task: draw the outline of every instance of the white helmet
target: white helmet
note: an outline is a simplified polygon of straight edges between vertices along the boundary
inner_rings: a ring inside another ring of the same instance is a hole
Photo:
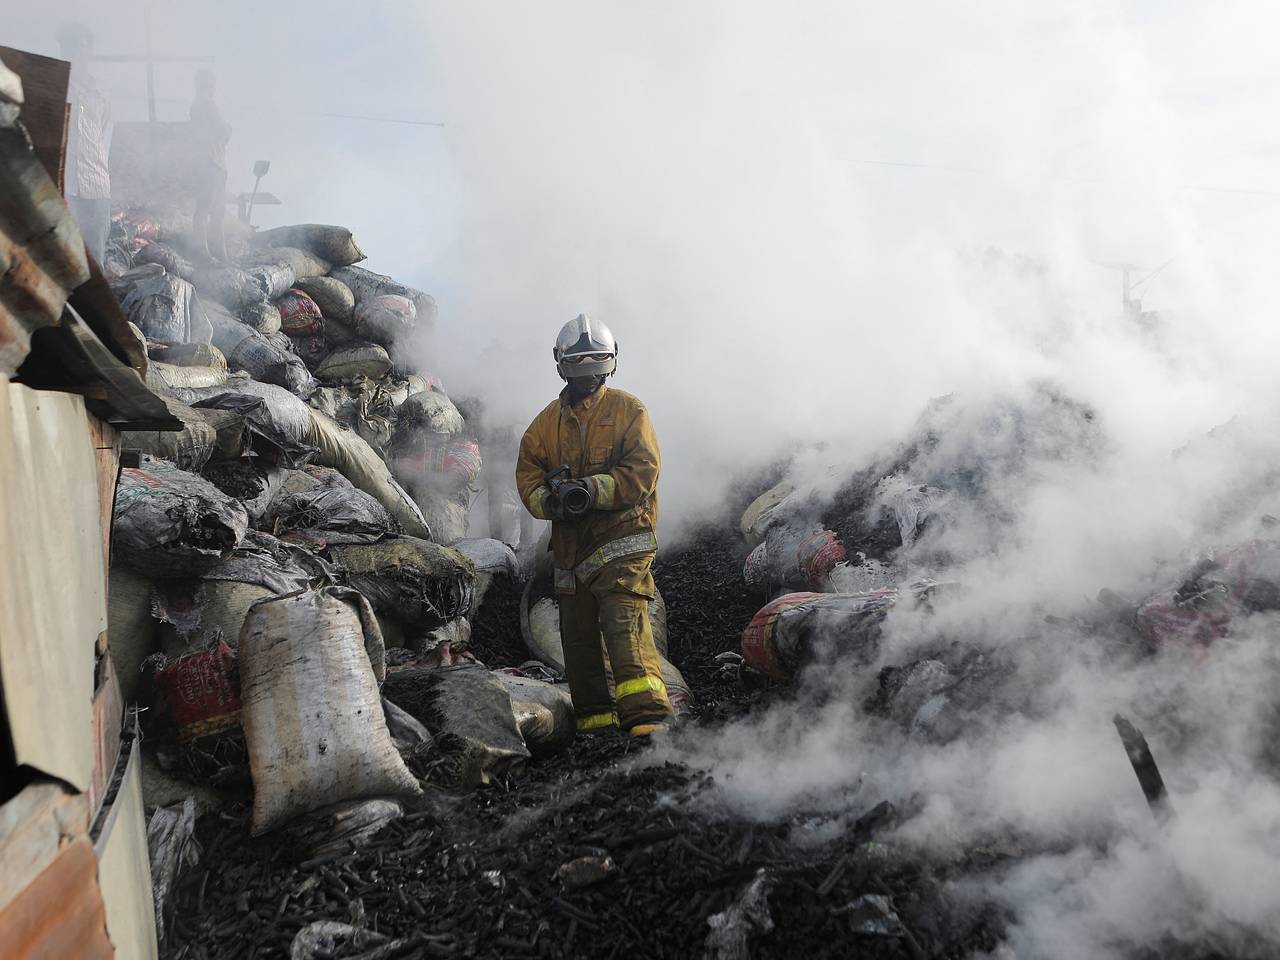
[[[611,332],[603,323],[581,314],[563,326],[557,338],[553,353],[560,376],[567,381],[572,377],[607,376],[615,373],[619,346]]]

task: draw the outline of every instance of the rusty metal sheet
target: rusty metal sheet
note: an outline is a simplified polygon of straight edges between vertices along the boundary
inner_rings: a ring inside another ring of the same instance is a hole
[[[0,957],[76,958],[80,960],[108,960],[116,955],[107,934],[106,911],[98,879],[98,861],[92,845],[86,836],[80,836],[65,847],[45,869],[12,901],[0,912]]]
[[[22,122],[30,136],[37,156],[53,181],[62,189],[67,138],[68,92],[71,64],[66,61],[0,46],[0,61],[21,78],[24,98],[21,114]]]
[[[163,401],[148,389],[136,371],[120,362],[78,314],[74,307],[68,302],[60,324],[35,331],[31,338],[31,354],[19,369],[18,376],[24,384],[37,389],[68,391],[83,394],[91,410],[117,430],[181,430],[182,422],[173,416]]]
[[[106,906],[107,929],[119,957],[152,960],[158,956],[157,936],[141,780],[141,752],[135,738],[125,745],[130,752],[123,776],[123,781],[95,845],[99,858],[99,875]]]
[[[130,328],[130,324],[98,263],[89,257],[90,278],[70,293],[68,301],[94,333],[118,360],[138,373],[139,377],[145,378],[148,362],[144,342]]]
[[[83,238],[68,211],[59,190],[34,153],[23,132],[11,126],[0,126],[0,205],[0,325],[0,375],[11,376],[28,352],[31,332],[58,322],[67,295],[90,276]]]
[[[0,807],[0,910],[8,905],[53,862],[60,850],[77,837],[87,833],[89,813],[85,794],[72,792],[61,782],[50,780],[41,780],[29,785]]]
[[[10,559],[0,563],[0,683],[16,760],[86,791],[95,765],[92,739],[93,660],[97,638],[107,626],[96,464],[83,398],[68,394],[38,391],[0,381],[0,556]]]

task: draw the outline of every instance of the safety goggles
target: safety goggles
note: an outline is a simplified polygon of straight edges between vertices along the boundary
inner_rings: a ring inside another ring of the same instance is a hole
[[[571,364],[604,362],[612,359],[612,354],[608,353],[584,353],[564,357],[563,362],[567,364]]]

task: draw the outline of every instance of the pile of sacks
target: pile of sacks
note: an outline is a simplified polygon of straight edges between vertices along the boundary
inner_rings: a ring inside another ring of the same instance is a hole
[[[127,699],[147,704],[148,737],[163,768],[213,787],[254,787],[256,832],[292,824],[310,851],[378,827],[421,791],[411,767],[429,753],[460,788],[481,781],[536,753],[559,748],[573,735],[572,713],[566,688],[537,677],[489,671],[467,652],[471,623],[493,578],[522,576],[515,554],[501,541],[467,539],[467,510],[481,466],[479,447],[437,378],[414,367],[410,358],[424,355],[436,308],[430,296],[355,265],[365,257],[349,230],[324,224],[287,227],[229,238],[235,264],[195,263],[183,253],[185,218],[123,210],[114,219],[107,264],[113,290],[147,351],[147,383],[184,425],[180,432],[129,433],[123,446],[141,451],[139,465],[122,470],[114,504],[109,643]]]
[[[798,458],[777,482],[758,496],[741,515],[740,534],[751,548],[743,567],[744,580],[768,600],[743,632],[742,655],[745,666],[778,680],[793,677],[807,665],[845,657],[863,667],[876,660],[882,624],[892,609],[908,606],[928,611],[934,596],[955,586],[949,578],[957,559],[950,554],[954,540],[977,552],[995,547],[1015,517],[1007,499],[1034,479],[1037,471],[1058,462],[1088,461],[1104,446],[1093,411],[1045,381],[1021,391],[968,397],[952,395],[932,399],[903,440],[858,463],[816,467],[813,457]]]
[[[958,735],[965,718],[1001,696],[1020,696],[1024,690],[1000,691],[1017,664],[930,622],[934,609],[963,588],[955,580],[969,555],[990,555],[1016,528],[1022,493],[1063,466],[1092,465],[1108,447],[1094,410],[1047,383],[1034,383],[1016,393],[933,399],[902,441],[837,476],[799,460],[741,514],[740,532],[751,549],[742,572],[748,584],[762,589],[764,603],[742,632],[740,659],[729,668],[788,682],[806,671],[868,671],[881,662],[883,628],[890,615],[914,615],[910,660],[879,667],[877,691],[866,706],[914,733],[942,740]],[[1280,609],[1280,551],[1275,518],[1263,516],[1256,538],[1211,550],[1169,583],[1154,579],[1132,596],[1102,590],[1093,606],[1044,619],[1046,637],[1060,629],[1066,643],[1087,635],[1105,641],[1108,656],[1139,658],[1206,649],[1224,638],[1242,619]]]
[[[989,530],[1005,521],[995,491],[1010,489],[1025,471],[1032,437],[1056,437],[1074,449],[1087,450],[1092,418],[1088,410],[1040,384],[1026,397],[971,400],[949,396],[932,400],[904,440],[857,465],[816,466],[811,458],[797,458],[779,480],[753,500],[741,516],[739,530],[750,551],[743,565],[743,580],[767,600],[743,631],[741,666],[778,680],[790,679],[809,665],[843,659],[861,668],[873,663],[878,653],[882,624],[893,608],[906,605],[927,610],[940,587],[954,586],[944,579],[951,561],[938,536],[951,526],[982,523]]]
[[[1020,390],[968,396],[950,395],[932,399],[901,442],[890,445],[860,464],[836,463],[819,467],[815,450],[795,460],[780,481],[759,496],[742,515],[740,527],[744,539],[754,548],[744,564],[744,580],[769,595],[781,587],[823,592],[865,592],[929,576],[939,578],[970,555],[993,551],[1007,538],[1018,515],[1013,500],[1048,469],[1093,463],[1107,445],[1093,410],[1048,382],[1035,382]],[[965,558],[951,555],[957,541],[965,546]]]
[[[254,426],[284,444],[288,467],[310,462],[334,467],[385,505],[405,533],[447,544],[466,536],[468,502],[482,465],[477,442],[436,377],[419,369],[414,360],[428,354],[437,307],[429,295],[356,265],[365,258],[349,229],[312,223],[238,236],[229,246],[239,253],[234,264],[195,262],[182,254],[185,220],[169,215],[124,210],[114,219],[108,264],[114,290],[129,318],[145,336],[153,367],[148,380],[155,390],[186,406],[230,406],[230,395],[251,395],[267,401]],[[204,448],[198,445],[184,455],[195,468]],[[406,481],[408,497],[393,474]]]

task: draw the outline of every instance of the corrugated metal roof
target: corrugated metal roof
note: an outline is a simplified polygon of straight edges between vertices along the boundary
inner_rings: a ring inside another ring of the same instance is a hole
[[[0,181],[6,185],[0,196],[0,307],[0,375],[11,376],[29,351],[31,332],[58,321],[69,293],[90,277],[82,236],[69,214],[59,190],[36,157],[23,132],[12,126],[0,126]]]

